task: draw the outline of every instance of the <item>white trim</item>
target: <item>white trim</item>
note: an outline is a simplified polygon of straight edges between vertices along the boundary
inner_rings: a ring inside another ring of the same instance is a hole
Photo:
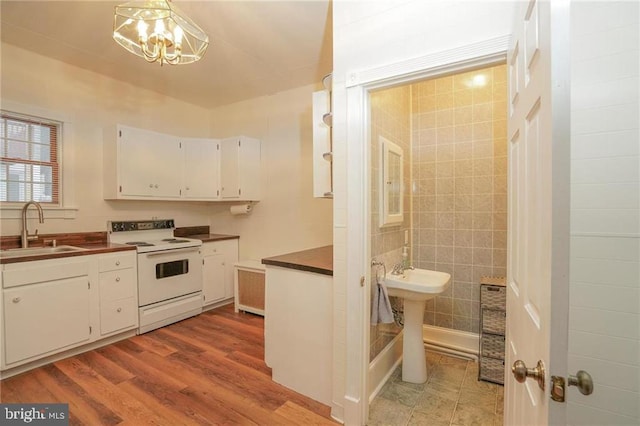
[[[78,211],[78,207],[49,207],[42,205],[44,215],[44,219],[75,219]],[[5,219],[14,220],[21,220],[21,212],[24,204],[19,205],[12,203],[1,203],[0,208],[1,217],[4,221]],[[28,219],[37,218],[36,210],[31,208],[28,212]]]
[[[475,333],[465,332],[452,329],[437,327],[438,326],[423,325],[423,339],[427,348],[446,353],[467,358],[477,359],[479,352],[479,335]]]
[[[377,85],[386,85],[402,83],[434,75],[454,72],[472,67],[480,67],[505,60],[511,35],[506,35],[460,47],[386,65],[366,70],[354,72],[347,75],[346,82],[346,87],[363,86],[373,83]]]

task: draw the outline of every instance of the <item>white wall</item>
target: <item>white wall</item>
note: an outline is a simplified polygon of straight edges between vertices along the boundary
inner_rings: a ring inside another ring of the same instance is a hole
[[[348,109],[346,83],[351,73],[387,65],[510,34],[514,6],[509,2],[481,2],[405,0],[383,1],[338,1],[333,4],[334,39],[333,110],[334,138],[334,342],[334,395],[346,395],[346,399],[336,401],[337,405],[344,405],[347,420],[357,418],[358,402],[365,397],[362,387],[358,384],[357,356],[360,339],[363,305],[359,304],[358,277],[365,274],[362,243],[364,231],[356,204],[363,194],[361,169],[364,165],[361,153],[349,142],[351,138],[347,129],[362,130],[361,118],[355,123],[347,122]],[[356,200],[350,207],[350,200]]]
[[[149,219],[153,216],[176,219],[176,226],[209,225],[214,233],[240,234],[240,258],[255,258],[331,244],[332,238],[332,200],[312,198],[312,176],[311,99],[312,85],[228,106],[212,111],[170,98],[3,43],[1,52],[2,66],[1,84],[2,108],[63,119],[70,129],[69,140],[62,141],[70,160],[64,165],[71,172],[65,185],[71,206],[78,209],[73,219],[64,219],[62,213],[45,211],[45,224],[30,223],[30,230],[38,229],[40,234],[49,233],[105,231],[107,220]],[[106,130],[114,131],[118,123],[186,137],[223,137],[243,134],[262,139],[264,172],[263,199],[248,217],[232,217],[229,213],[229,205],[210,202],[127,201],[105,201],[102,194],[103,180],[103,143],[116,143],[102,138]],[[21,224],[16,211],[1,210],[0,235],[20,235]]]
[[[228,207],[216,209],[212,219],[212,232],[240,234],[240,259],[254,259],[332,244],[332,199],[313,199],[312,152],[312,113],[311,106],[312,92],[319,89],[311,85],[218,108],[210,112],[211,134],[221,138],[241,134],[260,139],[262,143],[263,178],[262,183],[262,200],[254,206],[253,212],[247,216],[231,216],[228,212]]]
[[[173,134],[194,137],[205,137],[209,135],[209,111],[205,109],[123,83],[110,78],[2,43],[1,49],[1,107],[18,112],[46,115],[50,118],[61,118],[70,130],[68,139],[63,141],[63,148],[69,161],[62,165],[71,171],[64,184],[65,198],[71,199],[71,207],[78,207],[74,219],[53,218],[55,211],[45,211],[45,224],[30,223],[30,230],[38,229],[40,234],[51,233],[105,231],[107,220],[149,219],[153,216],[175,218],[178,226],[209,225],[211,206],[205,203],[129,201],[105,201],[102,194],[103,180],[103,143],[115,143],[115,140],[102,140],[105,130],[114,129],[117,123]],[[21,228],[20,220],[10,218],[16,211],[1,210],[1,235],[19,235]]]
[[[569,424],[622,425],[640,424],[640,259],[640,41],[640,6],[638,2],[572,2],[571,17],[572,66],[571,185],[571,249],[569,339],[569,372],[573,374],[580,369],[590,372],[594,380],[594,393],[587,397],[569,388],[568,402]]]

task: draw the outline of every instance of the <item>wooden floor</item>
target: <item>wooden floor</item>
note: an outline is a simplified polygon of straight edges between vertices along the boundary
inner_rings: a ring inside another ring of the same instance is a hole
[[[58,402],[69,403],[70,424],[101,425],[131,424],[181,425],[196,424],[319,425],[336,423],[330,419],[328,407],[273,382],[270,369],[264,364],[264,322],[262,317],[243,313],[235,314],[231,304],[172,325],[36,369],[0,382],[0,403],[41,403]]]

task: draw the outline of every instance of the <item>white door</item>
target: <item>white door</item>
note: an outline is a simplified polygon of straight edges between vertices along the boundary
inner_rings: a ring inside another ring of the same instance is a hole
[[[504,423],[510,425],[544,425],[551,422],[563,405],[558,403],[553,406],[549,398],[549,372],[566,375],[566,317],[568,307],[569,173],[569,139],[568,38],[559,37],[568,35],[568,2],[531,1],[520,3],[507,60],[509,72],[509,109],[508,126],[509,148],[509,245],[508,264],[505,399],[506,406]],[[510,370],[516,361],[521,361],[531,370],[541,363],[540,380],[530,377],[519,384]]]
[[[636,2],[531,2],[522,5],[508,59],[510,70],[510,181],[507,346],[507,360],[505,424],[640,425],[640,296],[640,166],[638,162],[640,119],[640,4]],[[540,359],[544,363],[543,391],[531,377],[518,384],[509,368],[519,359],[532,370]],[[568,387],[570,376],[581,376],[580,369],[592,375],[592,395],[585,386]],[[565,380],[564,402],[551,401],[553,379]]]

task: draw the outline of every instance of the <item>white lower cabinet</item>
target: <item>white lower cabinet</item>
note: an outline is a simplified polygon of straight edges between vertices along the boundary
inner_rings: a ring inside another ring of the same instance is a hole
[[[0,368],[3,372],[101,339],[128,330],[137,329],[137,292],[136,251],[94,255],[8,264],[2,266],[2,280],[0,324]]]
[[[203,243],[201,250],[203,257],[203,288],[204,306],[210,305],[220,301],[232,298],[234,294],[234,265],[238,260],[238,239],[207,242]]]
[[[136,260],[135,255],[118,253],[111,255],[103,255],[100,261],[99,281],[100,305],[100,331],[103,336],[114,332],[136,327],[138,310],[137,301],[137,283]]]
[[[90,300],[88,276],[67,278],[54,281],[37,283],[8,289],[4,291],[5,337],[4,342],[6,364],[10,364],[86,342],[90,339],[89,310]]]

